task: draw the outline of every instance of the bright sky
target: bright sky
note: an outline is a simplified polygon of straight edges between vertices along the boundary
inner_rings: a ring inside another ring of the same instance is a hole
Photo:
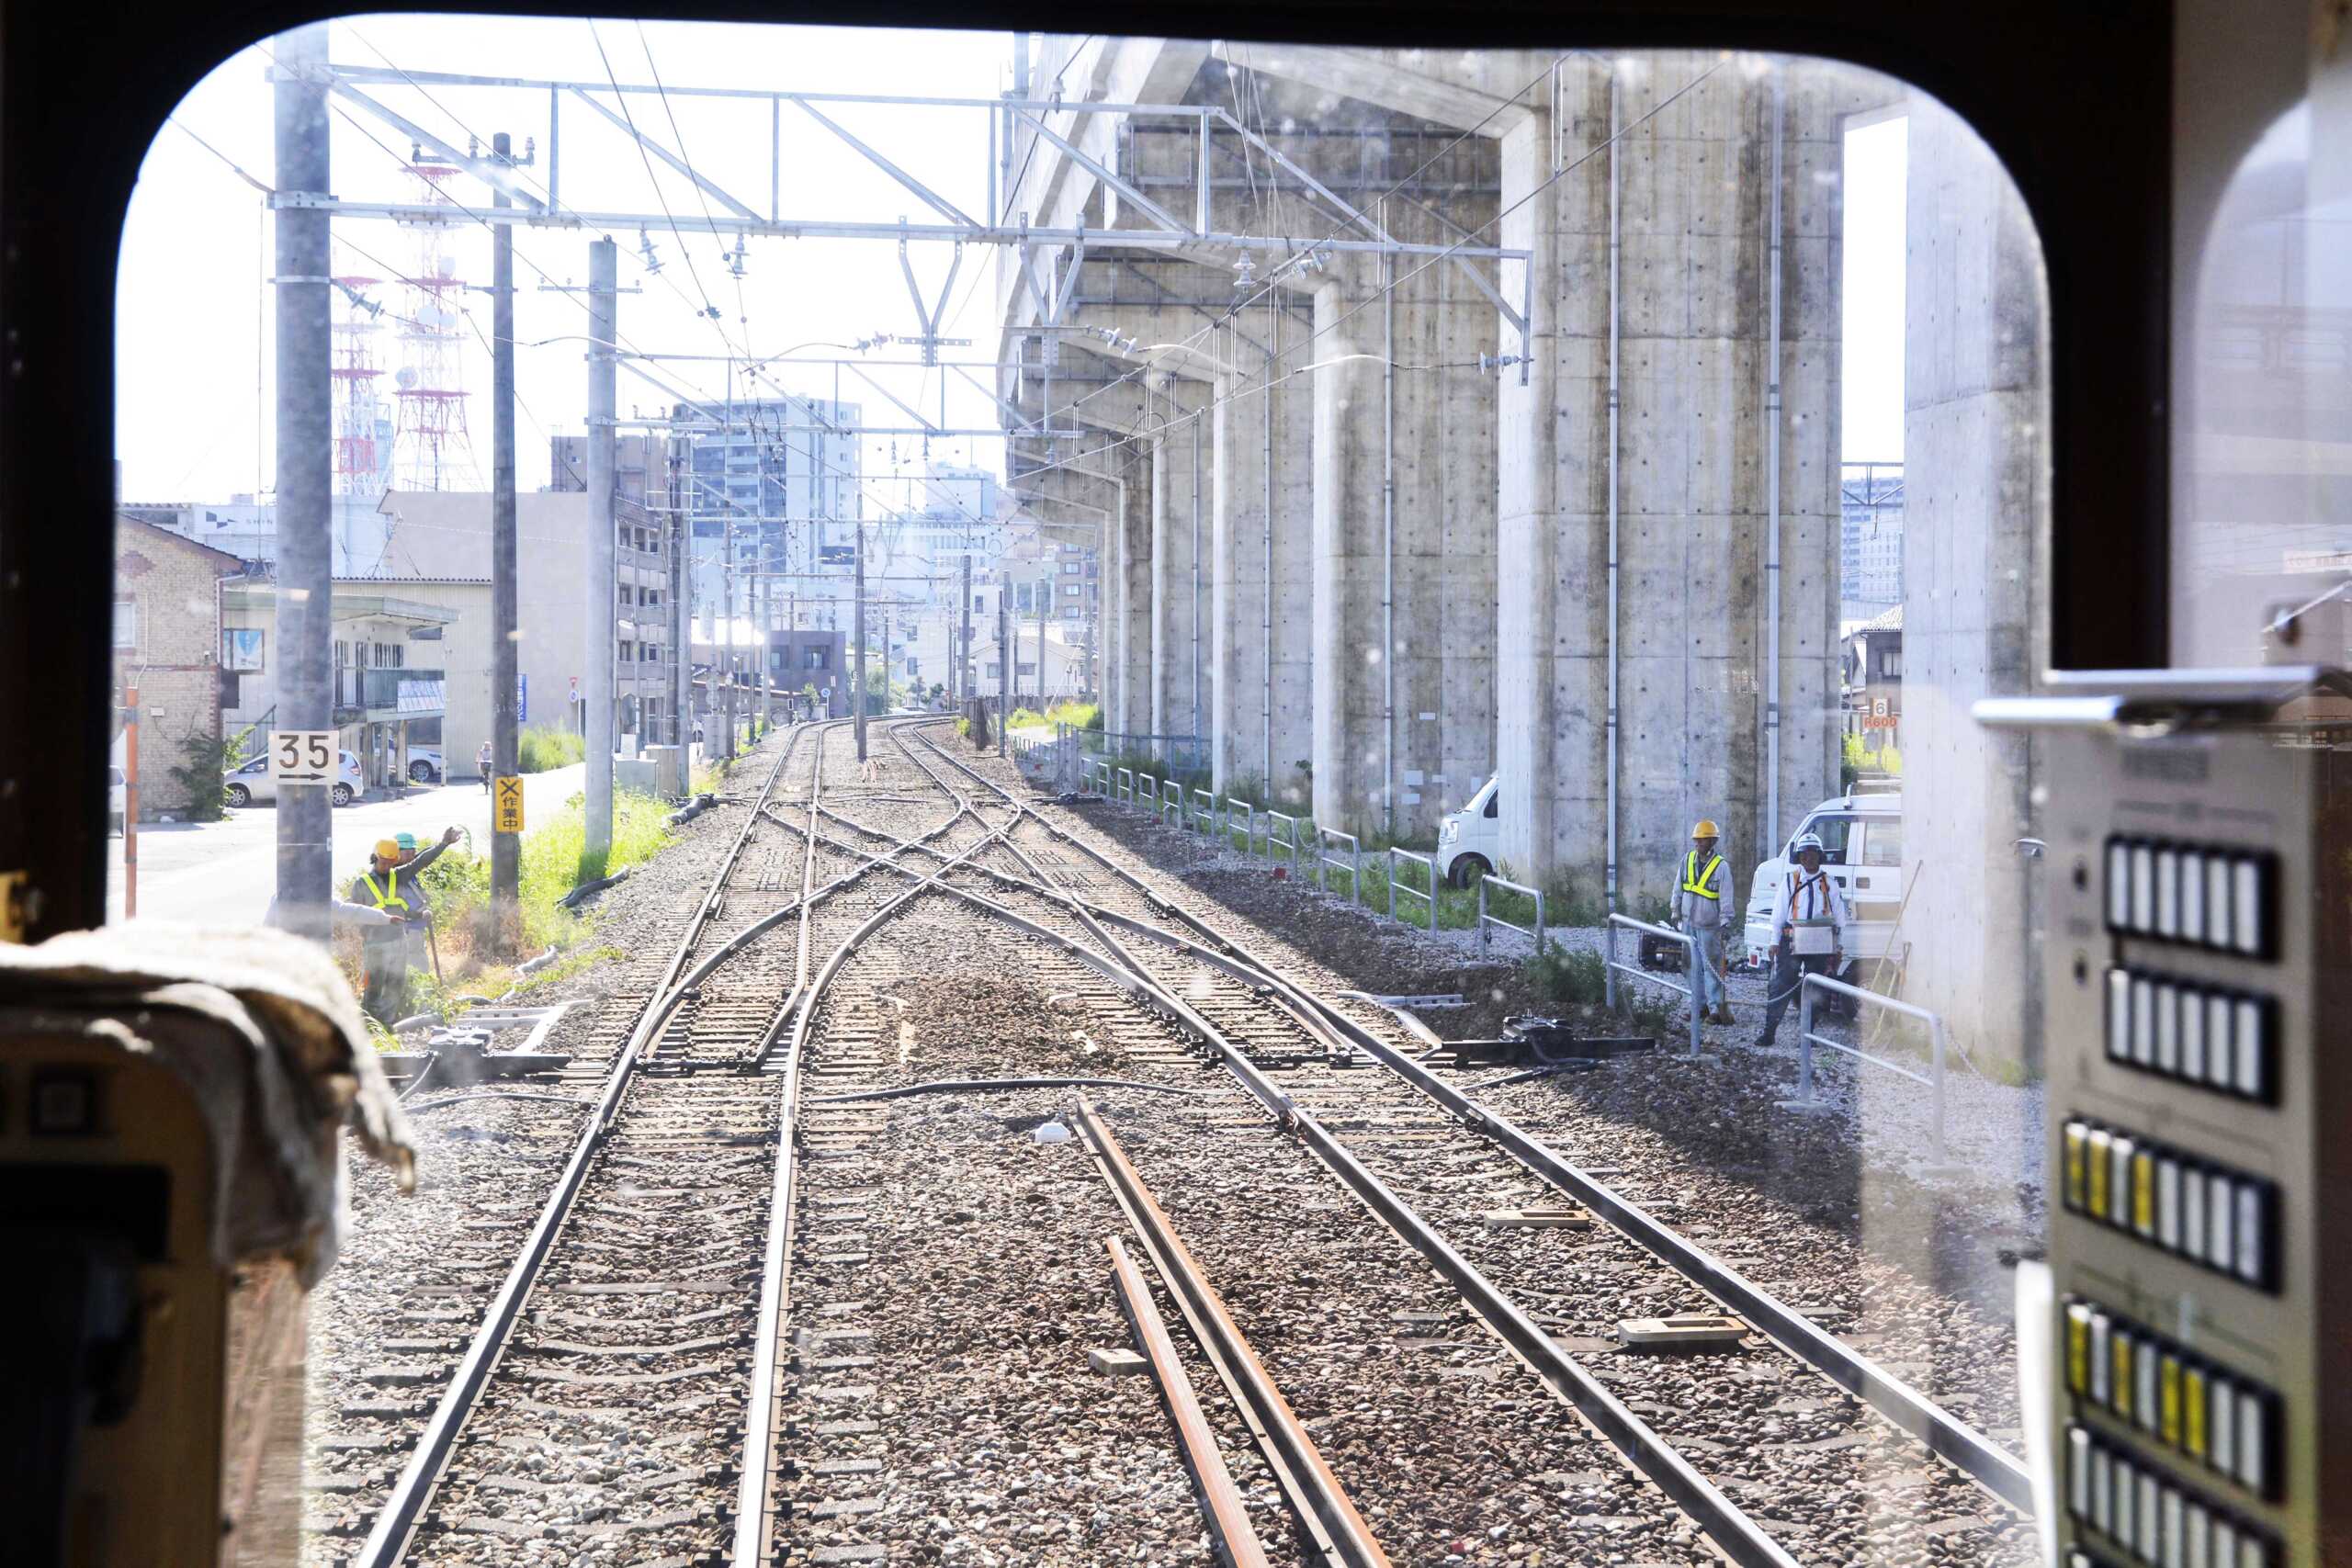
[[[149,153],[130,209],[119,271],[117,446],[128,501],[214,500],[269,487],[268,229],[259,193],[188,135],[166,126]],[[664,23],[401,16],[332,24],[331,59],[408,69],[603,81],[684,85],[991,97],[1010,84],[1007,35]],[[646,351],[767,356],[818,339],[839,343],[915,325],[893,242],[752,240],[740,285],[724,260],[732,241],[654,230],[659,276],[645,272],[636,232],[615,233],[621,252],[623,345]],[[1844,450],[1849,460],[1901,457],[1904,125],[1897,119],[1847,137]],[[585,403],[583,343],[555,341],[585,330],[582,298],[541,287],[585,281],[587,232],[516,228],[519,484],[532,490],[548,482],[549,434],[579,434]],[[754,211],[769,209],[771,130],[764,103],[674,97],[630,97],[641,126]],[[566,209],[702,213],[705,197],[576,99],[564,102],[559,196]],[[968,212],[985,205],[988,143],[982,112],[835,106],[831,117]],[[786,216],[922,219],[922,203],[803,116],[784,121],[781,199]],[[549,173],[548,97],[530,89],[397,85],[374,89],[377,100],[460,147],[500,130],[537,144],[530,180],[543,188]],[[213,70],[180,106],[175,119],[260,180],[272,178],[271,96],[260,46]],[[353,105],[331,115],[334,189],[345,198],[413,201],[406,138]],[[868,515],[906,496],[887,476],[920,474],[926,457],[1001,467],[1001,440],[873,441],[866,455]],[[416,267],[419,234],[387,221],[337,220],[334,271],[388,279]],[[475,466],[486,477],[490,460],[488,297],[470,292],[460,355]],[[942,333],[975,341],[947,357],[982,358],[992,349],[993,257],[967,252]],[[443,241],[460,277],[489,281],[489,231],[459,215]],[[387,312],[374,348],[388,389],[410,291],[389,282],[366,290]],[[653,367],[681,390],[723,401],[729,386],[723,364],[673,364]],[[967,427],[993,424],[994,408],[967,381],[945,380],[948,421]],[[884,374],[893,392],[936,416],[941,371]],[[832,397],[835,371],[777,367],[774,378],[795,393]],[[673,400],[623,369],[619,407],[655,414]],[[910,246],[917,278],[934,297],[949,263],[945,244]],[[882,393],[842,372],[838,395],[898,422]],[[737,380],[738,396],[775,395],[775,386]]]
[[[275,465],[258,411],[268,409],[271,348],[260,279],[268,275],[261,195],[189,136],[166,125],[148,155],[129,211],[119,274],[118,438],[126,500],[226,499]],[[331,25],[330,58],[344,63],[602,82],[609,66],[619,82],[739,87],[788,85],[829,92],[993,97],[1010,84],[1009,35],[600,21],[385,15]],[[620,234],[620,309],[623,345],[650,352],[771,355],[807,342],[913,332],[913,309],[893,242],[751,240],[740,287],[722,257],[732,239],[652,232],[660,276],[646,276],[635,231]],[[630,96],[639,125],[753,211],[769,210],[772,136],[766,103],[671,97],[673,127],[658,96]],[[649,169],[626,135],[573,97],[562,107],[559,198],[569,209],[651,211],[700,216],[705,197],[657,160]],[[967,212],[986,205],[985,112],[827,106],[828,115]],[[929,209],[804,115],[783,122],[782,204],[786,216],[922,220]],[[548,96],[535,90],[395,85],[369,96],[463,150],[469,134],[536,140],[537,165],[524,172],[542,189],[548,174]],[[268,56],[257,47],[216,68],[185,100],[174,118],[265,183],[274,168]],[[548,479],[548,434],[582,431],[585,343],[560,342],[517,349],[518,483],[534,490]],[[584,333],[584,300],[540,286],[585,282],[589,232],[516,228],[517,344]],[[330,112],[334,191],[346,199],[414,201],[407,138],[353,105]],[[413,272],[420,237],[388,221],[337,220],[334,272],[388,278]],[[946,357],[987,356],[994,269],[988,254],[967,252],[942,334],[977,340]],[[490,468],[488,297],[469,293],[462,372],[477,468]],[[460,277],[486,287],[491,275],[489,230],[461,217],[445,242]],[[376,360],[388,373],[401,362],[392,313],[410,310],[408,290],[390,283],[366,291],[388,310]],[[651,367],[683,390],[723,400],[728,376],[720,363]],[[994,423],[993,406],[967,382],[947,379],[949,421],[967,428]],[[887,385],[936,419],[943,371],[901,373]],[[1001,467],[1001,441],[934,441],[931,457]],[[910,246],[915,275],[934,298],[949,264],[949,245]],[[623,370],[618,406],[653,415],[674,400]],[[778,367],[772,374],[795,394],[832,397],[833,370]],[[878,392],[843,373],[840,396],[905,424]],[[921,438],[896,443],[904,474],[922,469]],[[869,475],[891,472],[891,444],[878,441],[866,458]],[[903,492],[876,479],[867,507]],[[739,383],[738,396],[775,396],[775,386]],[[450,188],[469,203],[480,187],[463,177]]]
[[[1904,451],[1903,432],[1907,119],[1899,118],[1849,130],[1845,138],[1842,445],[1844,460],[1850,462],[1901,462]]]

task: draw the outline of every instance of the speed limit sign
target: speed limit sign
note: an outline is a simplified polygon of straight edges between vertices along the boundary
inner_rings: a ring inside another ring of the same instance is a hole
[[[337,760],[336,731],[327,730],[274,730],[269,736],[270,775],[276,783],[324,784],[332,776]]]

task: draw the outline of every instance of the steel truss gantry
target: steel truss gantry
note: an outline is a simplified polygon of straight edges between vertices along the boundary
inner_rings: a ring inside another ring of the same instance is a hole
[[[1330,253],[1413,257],[1453,262],[1488,298],[1524,343],[1532,267],[1520,266],[1522,297],[1515,307],[1501,292],[1503,263],[1529,261],[1531,251],[1494,245],[1400,242],[1261,134],[1216,105],[1082,101],[1029,96],[970,97],[820,93],[484,75],[328,62],[300,78],[319,81],[333,94],[505,195],[514,205],[473,209],[469,217],[488,223],[604,232],[637,228],[755,238],[897,241],[920,333],[905,341],[921,345],[926,366],[936,362],[942,313],[966,244],[1006,245],[1019,252],[1019,286],[1033,294],[1041,323],[1059,323],[1089,251],[1272,252],[1315,264]],[[721,187],[625,115],[601,102],[600,96],[766,101],[771,108],[769,199],[765,215]],[[560,200],[561,106],[571,98],[694,185],[724,212],[582,211]],[[544,198],[508,166],[449,144],[369,95],[368,88],[498,87],[546,93],[548,126]],[[980,113],[986,117],[987,218],[975,218],[827,114],[818,106],[874,106]],[[903,187],[934,215],[921,222],[786,216],[782,209],[782,127],[788,105]],[[1216,229],[1212,220],[1212,160],[1220,136],[1260,155],[1329,207],[1340,226],[1321,239]],[[1045,141],[1100,180],[1149,227],[1033,227],[1026,213],[1003,212],[1011,183],[999,155],[1023,135]],[[1103,114],[1147,118],[1183,127],[1195,142],[1194,202],[1181,215],[1080,148],[1074,130],[1079,118]],[[450,212],[424,204],[355,200],[314,193],[272,192],[270,208],[323,210],[334,216],[447,224]],[[935,299],[927,299],[904,250],[914,242],[954,245],[947,280]],[[1064,265],[1036,274],[1039,247],[1064,249]],[[274,63],[265,74],[273,82],[297,79],[297,73]],[[1474,262],[1493,263],[1492,278]]]

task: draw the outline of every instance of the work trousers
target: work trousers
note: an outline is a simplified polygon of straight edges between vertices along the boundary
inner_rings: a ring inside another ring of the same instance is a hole
[[[367,1011],[387,1026],[407,1015],[410,987],[409,943],[406,930],[395,929],[390,935],[365,942],[362,950],[365,987],[364,1005]]]
[[[1696,946],[1699,972],[1696,1004],[1702,1012],[1710,1012],[1725,1002],[1725,993],[1721,973],[1724,961],[1724,926],[1718,924],[1714,926],[1692,926],[1689,929]]]
[[[1803,974],[1829,972],[1833,954],[1793,956],[1784,946],[1776,953],[1768,988],[1769,1001],[1758,1043],[1769,1046],[1774,1043],[1782,1014],[1799,1000],[1799,989]]]

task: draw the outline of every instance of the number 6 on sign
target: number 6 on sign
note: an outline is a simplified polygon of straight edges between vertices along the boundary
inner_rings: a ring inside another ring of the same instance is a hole
[[[524,829],[524,801],[521,778],[517,776],[501,776],[494,779],[493,806],[493,826],[496,832],[520,834]]]

